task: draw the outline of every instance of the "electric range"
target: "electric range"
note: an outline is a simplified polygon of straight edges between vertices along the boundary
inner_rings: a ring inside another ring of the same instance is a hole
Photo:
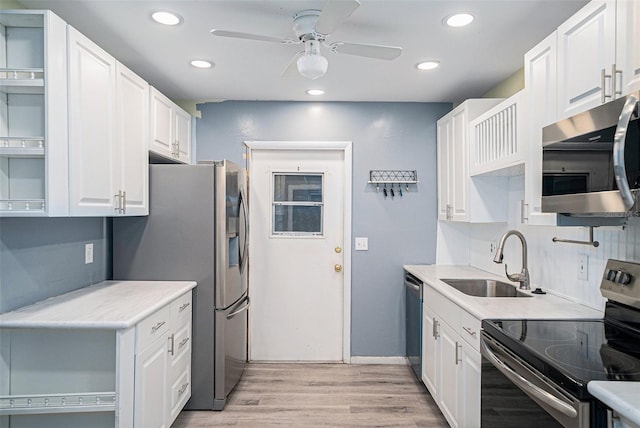
[[[640,381],[640,264],[609,259],[601,284],[601,293],[608,298],[603,319],[553,320],[545,319],[483,320],[482,347],[483,362],[482,373],[482,425],[491,427],[508,426],[526,427],[529,419],[534,422],[530,426],[543,426],[588,427],[606,426],[607,414],[605,408],[590,395],[587,389],[588,382],[594,380],[629,381]],[[518,411],[511,412],[507,409],[501,409],[491,397],[497,390],[503,395],[505,385],[490,384],[494,378],[489,373],[496,368],[508,382],[505,387],[517,386],[523,398]],[[546,416],[537,410],[542,409]]]

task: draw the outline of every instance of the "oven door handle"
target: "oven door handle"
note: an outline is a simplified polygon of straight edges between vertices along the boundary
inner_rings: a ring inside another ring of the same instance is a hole
[[[629,95],[620,114],[614,137],[613,156],[613,163],[615,179],[626,210],[630,210],[635,202],[634,196],[630,190],[627,178],[624,156],[625,152],[625,142],[630,121],[638,104],[638,100],[633,96]]]
[[[486,342],[485,338],[481,338],[482,354],[503,374],[517,386],[528,394],[538,399],[558,411],[569,417],[575,418],[578,414],[576,410],[570,405],[544,390],[535,385],[517,373],[509,367],[493,353]]]

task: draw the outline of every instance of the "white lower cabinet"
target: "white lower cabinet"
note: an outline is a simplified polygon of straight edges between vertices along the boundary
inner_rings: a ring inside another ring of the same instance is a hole
[[[422,379],[437,404],[451,427],[480,427],[480,377],[481,357],[479,350],[480,321],[471,316],[452,302],[425,284],[423,310]]]
[[[134,426],[144,428],[169,428],[190,397],[191,385],[191,293],[189,292],[143,320],[136,328],[135,399]]]

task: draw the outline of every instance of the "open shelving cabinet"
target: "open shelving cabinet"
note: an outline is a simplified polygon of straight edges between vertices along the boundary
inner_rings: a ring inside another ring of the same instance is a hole
[[[0,216],[29,216],[66,215],[68,211],[67,136],[66,27],[66,23],[50,12],[31,10],[0,10]]]

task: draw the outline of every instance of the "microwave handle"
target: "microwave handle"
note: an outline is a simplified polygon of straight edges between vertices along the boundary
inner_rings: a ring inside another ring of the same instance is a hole
[[[629,95],[625,103],[621,112],[614,136],[613,159],[614,173],[617,185],[621,195],[626,210],[631,209],[635,202],[634,197],[629,187],[626,171],[624,157],[626,136],[629,124],[635,110],[638,104],[638,100],[633,96]]]

